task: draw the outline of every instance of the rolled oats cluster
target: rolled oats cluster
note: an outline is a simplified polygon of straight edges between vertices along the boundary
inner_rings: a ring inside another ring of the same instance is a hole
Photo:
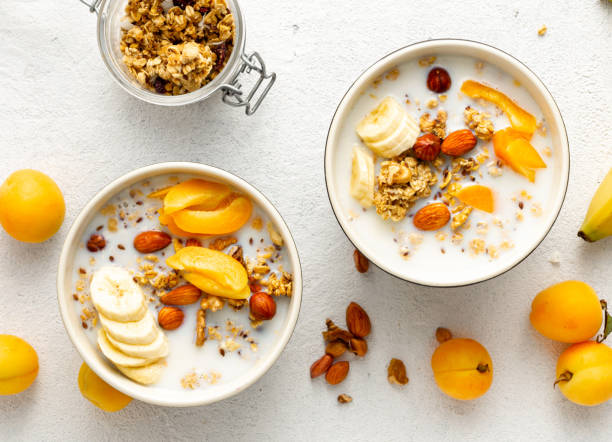
[[[152,91],[168,95],[180,95],[197,90],[215,78],[224,67],[232,51],[235,31],[234,18],[223,0],[176,0],[172,2],[156,0],[129,0],[126,10],[127,17],[132,25],[129,29],[123,29],[120,45],[124,62],[129,71],[142,86]],[[171,7],[165,8],[167,2]]]
[[[405,157],[382,162],[380,173],[378,177],[378,187],[374,196],[374,203],[377,213],[384,219],[391,219],[396,222],[404,219],[408,211],[415,203],[419,199],[427,197],[431,194],[431,186],[437,183],[437,177],[426,163],[412,157]]]

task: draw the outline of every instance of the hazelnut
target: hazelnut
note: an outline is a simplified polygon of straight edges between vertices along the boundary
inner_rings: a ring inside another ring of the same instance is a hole
[[[443,68],[439,67],[434,67],[429,73],[427,79],[427,88],[436,93],[442,93],[447,91],[451,86],[451,80],[450,76],[447,71]]]
[[[414,155],[419,159],[426,161],[433,161],[439,154],[441,150],[441,146],[442,140],[436,135],[431,133],[427,133],[417,138],[417,139],[413,147]]]
[[[104,237],[102,235],[98,234],[92,234],[89,239],[87,243],[87,249],[91,252],[96,252],[102,250],[106,246],[106,242]]]
[[[441,344],[452,339],[452,333],[446,328],[442,327],[438,327],[435,334],[436,336],[436,340]]]
[[[263,292],[259,292],[252,295],[249,302],[250,308],[250,312],[252,316],[255,320],[268,320],[272,319],[275,315],[276,311],[276,304],[274,300],[271,296]]]

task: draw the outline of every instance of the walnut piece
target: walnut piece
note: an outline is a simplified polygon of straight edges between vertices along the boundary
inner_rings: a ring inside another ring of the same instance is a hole
[[[237,242],[237,238],[233,237],[222,237],[214,240],[208,247],[209,248],[217,251],[221,251],[228,247],[229,246],[236,243]]]
[[[282,272],[279,279],[275,273],[270,274],[270,275],[266,281],[260,282],[267,287],[267,291],[269,295],[274,296],[285,296],[290,297],[292,293],[293,275],[286,272]]]
[[[409,381],[406,372],[406,368],[404,364],[400,359],[392,358],[388,366],[388,379],[389,383],[393,384],[402,385],[406,385]]]

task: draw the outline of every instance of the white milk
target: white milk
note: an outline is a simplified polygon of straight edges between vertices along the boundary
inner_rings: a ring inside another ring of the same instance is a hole
[[[182,389],[180,379],[194,371],[198,374],[221,373],[218,385],[234,380],[258,362],[273,346],[278,339],[287,315],[290,298],[276,296],[277,309],[275,317],[255,330],[250,326],[248,304],[241,311],[235,312],[227,305],[220,311],[213,313],[208,311],[206,317],[207,326],[218,325],[221,336],[231,335],[226,329],[226,320],[231,320],[237,327],[242,327],[257,344],[257,350],[253,351],[246,340],[239,337],[233,339],[242,345],[240,349],[220,356],[218,340],[207,340],[203,347],[197,347],[195,343],[196,313],[199,308],[199,302],[192,305],[179,307],[185,312],[185,321],[176,331],[165,331],[169,341],[169,354],[163,378],[154,386],[173,389]],[[124,209],[127,215],[142,216],[142,221],[138,223],[133,222],[119,223],[117,233],[110,232],[107,227],[108,217],[100,213],[94,218],[82,239],[82,243],[75,258],[73,284],[79,279],[79,268],[85,269],[89,275],[104,266],[114,265],[138,272],[137,258],[145,256],[133,249],[133,240],[138,233],[148,230],[168,230],[160,225],[156,215],[149,219],[145,216],[146,211],[161,208],[162,200],[145,198],[149,192],[178,183],[176,177],[162,176],[149,180],[147,185],[140,183],[123,191],[107,202]],[[243,248],[245,258],[255,258],[258,251],[272,244],[265,226],[269,220],[262,211],[255,207],[251,219],[239,232],[233,234]],[[101,225],[105,227],[99,232],[106,238],[106,246],[102,251],[90,253],[85,246],[89,237]],[[159,262],[155,264],[155,269],[169,269],[164,260],[175,253],[172,244],[163,250],[154,254],[159,257]],[[293,273],[283,247],[280,252],[282,258],[273,264],[269,264],[273,272],[281,265],[286,272]],[[252,228],[251,221],[258,216],[263,220],[263,228],[259,231]],[[98,325],[94,331],[91,327],[84,331],[95,345]],[[148,304],[155,317],[162,306],[157,306],[155,301]],[[130,195],[130,189],[139,189],[144,194],[132,199]],[[80,315],[83,306],[75,300],[75,314]],[[148,286],[144,291],[148,299],[152,289]],[[201,388],[212,388],[208,383],[202,382]],[[181,175],[178,181],[183,181],[191,177]],[[125,251],[118,248],[119,244],[125,245]],[[95,263],[90,264],[91,257],[95,257]],[[202,240],[204,246],[210,240]],[[88,285],[83,293],[88,293]],[[115,259],[111,263],[110,255]]]
[[[389,233],[385,235],[372,235],[364,241],[384,241],[390,252],[408,251],[410,255],[405,257],[407,266],[434,262],[446,272],[461,271],[461,266],[454,266],[458,259],[474,261],[479,265],[486,265],[496,259],[486,253],[474,254],[470,252],[469,242],[476,238],[483,239],[487,246],[499,247],[502,243],[520,245],[523,234],[541,224],[545,214],[554,209],[547,196],[555,193],[552,187],[555,164],[554,155],[546,155],[546,148],[554,149],[549,135],[543,135],[537,130],[531,141],[547,165],[547,169],[539,169],[536,174],[536,182],[532,183],[506,166],[502,167],[503,176],[493,177],[488,172],[488,165],[496,162],[492,141],[479,140],[477,146],[464,157],[475,157],[486,148],[491,156],[480,167],[481,177],[478,171],[471,173],[477,181],[461,180],[460,185],[481,184],[489,187],[494,191],[495,211],[491,214],[474,209],[468,220],[471,228],[458,230],[465,236],[460,244],[453,244],[450,223],[439,232],[446,234],[446,239],[442,241],[435,237],[437,232],[421,232],[414,227],[411,216],[424,206],[434,202],[434,196],[439,190],[437,185],[433,186],[431,197],[418,201],[404,220],[397,222],[382,220],[373,207],[365,211],[349,194],[351,150],[356,143],[362,144],[354,129],[360,120],[379,104],[385,96],[391,95],[406,107],[408,111],[417,121],[423,113],[428,112],[433,120],[439,108],[448,112],[446,134],[465,128],[463,111],[467,105],[490,114],[496,131],[511,126],[508,119],[493,103],[471,99],[459,92],[462,83],[469,79],[483,82],[500,90],[533,115],[540,122],[543,118],[542,112],[525,89],[512,78],[486,62],[481,70],[476,68],[478,60],[462,56],[439,56],[433,65],[426,67],[420,66],[416,60],[398,65],[399,75],[396,80],[383,79],[379,85],[373,85],[361,95],[341,128],[337,162],[345,165],[340,168],[338,192],[342,208],[357,230],[371,231],[373,227]],[[427,89],[426,80],[429,70],[435,66],[444,67],[452,78],[452,87],[446,94],[447,100],[434,109],[429,109],[426,104],[431,99],[439,99],[439,95]],[[415,234],[423,235],[422,244],[415,245],[409,238]],[[476,233],[478,222],[487,224],[487,232]],[[499,249],[499,255],[510,253],[510,249]],[[522,212],[522,221],[517,220],[517,212]],[[541,207],[541,216],[536,216],[537,207]],[[377,175],[380,168],[380,158],[377,162]],[[501,220],[503,229],[496,225]],[[519,202],[523,203],[523,209],[519,209]],[[437,173],[440,182],[441,174]]]

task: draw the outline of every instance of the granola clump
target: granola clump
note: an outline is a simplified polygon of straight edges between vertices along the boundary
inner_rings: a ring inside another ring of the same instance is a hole
[[[411,157],[386,161],[381,164],[381,169],[378,179],[378,188],[375,193],[374,202],[377,212],[382,218],[397,221],[404,219],[408,211],[418,199],[428,197],[431,193],[431,186],[437,183],[437,178],[427,164]]]
[[[477,110],[469,106],[467,106],[464,111],[464,120],[466,125],[475,132],[475,135],[482,140],[487,140],[491,139],[494,133],[494,126],[490,119],[490,115],[486,113],[477,111]]]
[[[129,0],[126,10],[127,17],[132,25],[129,29],[122,29],[120,48],[124,55],[123,60],[128,70],[143,87],[161,94],[172,95],[179,95],[197,90],[215,78],[223,68],[233,48],[233,40],[235,29],[233,16],[223,0],[175,0],[173,6],[166,10],[162,5],[160,0]]]
[[[419,120],[420,130],[425,133],[432,133],[443,139],[446,137],[446,123],[448,115],[446,111],[439,109],[436,117],[434,120],[430,119],[430,114],[426,113],[422,115]]]

